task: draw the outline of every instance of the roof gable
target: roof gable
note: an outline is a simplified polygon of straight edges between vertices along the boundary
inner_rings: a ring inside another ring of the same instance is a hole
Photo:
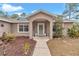
[[[45,14],[52,17],[56,17],[56,15],[54,14],[52,14],[44,10],[38,10],[27,16],[27,18],[28,18],[41,13]]]

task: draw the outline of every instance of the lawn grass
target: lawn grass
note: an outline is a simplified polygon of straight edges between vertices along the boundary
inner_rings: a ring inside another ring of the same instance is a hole
[[[54,39],[50,40],[47,42],[50,52],[52,56],[78,56],[79,54],[79,39],[74,39],[66,38],[60,39],[62,38],[58,39]]]

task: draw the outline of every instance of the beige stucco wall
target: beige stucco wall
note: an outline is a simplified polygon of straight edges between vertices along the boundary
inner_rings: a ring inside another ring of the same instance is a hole
[[[16,23],[11,25],[12,26],[11,29],[13,34],[17,36],[29,36],[29,32],[27,33],[22,33],[18,32],[18,25],[19,23]],[[21,24],[28,24],[26,23],[20,23]]]
[[[0,21],[0,35],[1,37],[3,32],[10,33],[11,31],[11,24],[6,22]],[[3,26],[5,27],[1,27],[1,24],[5,25]]]

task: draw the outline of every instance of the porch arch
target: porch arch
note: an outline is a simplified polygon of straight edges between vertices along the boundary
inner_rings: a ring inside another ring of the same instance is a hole
[[[49,38],[52,39],[53,35],[53,30],[52,32],[53,26],[53,24],[52,19],[41,18],[41,17],[37,19],[31,19],[29,22],[29,32],[30,38],[33,38],[33,32],[34,34],[33,29],[33,22],[37,21],[40,22],[46,21],[49,22]],[[46,34],[47,34],[47,33],[46,32]]]

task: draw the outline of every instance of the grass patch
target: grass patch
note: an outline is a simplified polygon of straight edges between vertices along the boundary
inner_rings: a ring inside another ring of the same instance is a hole
[[[50,40],[47,42],[50,52],[52,56],[78,56],[79,54],[79,39],[71,39],[69,38],[63,39],[59,38],[61,39],[54,39]]]

